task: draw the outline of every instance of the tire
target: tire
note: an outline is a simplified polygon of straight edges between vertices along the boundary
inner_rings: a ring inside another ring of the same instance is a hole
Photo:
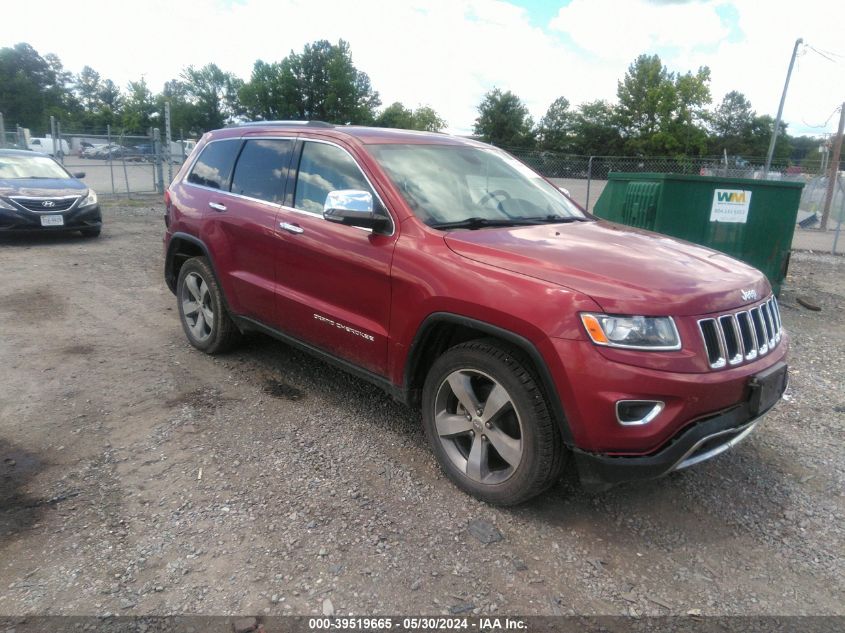
[[[449,349],[434,362],[426,378],[422,395],[422,413],[424,428],[431,447],[443,471],[459,488],[485,502],[505,506],[519,504],[541,493],[557,481],[564,464],[565,450],[545,396],[527,358],[516,349],[494,339],[480,339],[461,344]]]
[[[95,227],[97,228],[85,229],[80,230],[81,236],[88,238],[93,238],[98,237],[101,233],[101,227]]]
[[[207,259],[203,257],[194,257],[186,261],[180,269],[176,289],[177,304],[181,323],[186,336],[191,345],[204,352],[213,355],[230,350],[239,341],[240,333],[230,316],[226,308],[222,293]]]

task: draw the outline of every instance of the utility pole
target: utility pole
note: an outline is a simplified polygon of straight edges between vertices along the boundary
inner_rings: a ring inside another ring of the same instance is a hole
[[[171,108],[170,101],[165,101],[164,105],[165,123],[165,150],[164,154],[168,165],[168,186],[173,178],[173,163],[171,153],[172,144],[171,129]]]
[[[764,173],[767,177],[770,168],[776,142],[779,132],[784,105],[787,92],[797,53],[799,47],[803,42],[803,38],[798,38],[795,42],[780,102],[768,151],[764,171]]]
[[[820,230],[826,230],[835,188],[839,173],[839,168],[843,139],[843,133],[845,130],[845,102],[840,106],[840,117],[837,135],[834,146],[833,155],[830,164],[825,201],[820,226]]]

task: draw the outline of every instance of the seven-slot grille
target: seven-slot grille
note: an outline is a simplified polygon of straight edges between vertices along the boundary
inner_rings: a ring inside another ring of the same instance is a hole
[[[65,197],[11,197],[10,199],[27,210],[36,212],[47,213],[65,211],[71,208],[81,196],[67,196]]]
[[[743,362],[752,360],[767,353],[775,348],[782,338],[782,325],[777,300],[772,296],[764,302],[749,309],[726,314],[713,318],[702,319],[698,321],[704,342],[710,367],[714,369],[737,365]]]

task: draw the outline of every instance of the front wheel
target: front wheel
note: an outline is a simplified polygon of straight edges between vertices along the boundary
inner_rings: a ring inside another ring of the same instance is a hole
[[[484,501],[500,505],[516,505],[540,493],[558,480],[563,463],[564,449],[543,392],[530,370],[528,362],[518,351],[495,340],[477,340],[458,345],[448,350],[435,361],[425,381],[422,397],[424,427],[433,451],[445,473],[458,487]]]
[[[206,258],[202,257],[194,257],[184,263],[179,272],[176,291],[179,314],[183,329],[190,343],[196,348],[209,354],[221,353],[232,348],[239,338],[240,333],[229,315],[224,302],[222,293]]]

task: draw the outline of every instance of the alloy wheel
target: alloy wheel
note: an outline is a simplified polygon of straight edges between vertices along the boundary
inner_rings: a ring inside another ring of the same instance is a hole
[[[519,466],[523,454],[522,427],[519,415],[511,397],[502,385],[486,373],[473,369],[460,369],[449,374],[439,386],[435,400],[434,420],[438,437],[448,457],[457,468],[473,481],[485,484],[498,484],[510,478]]]

